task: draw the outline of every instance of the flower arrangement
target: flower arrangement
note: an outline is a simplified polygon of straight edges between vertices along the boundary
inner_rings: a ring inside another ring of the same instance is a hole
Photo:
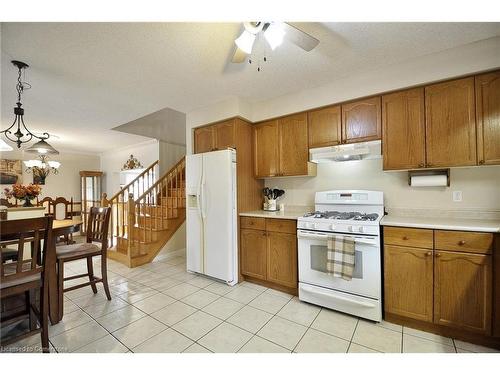
[[[27,207],[33,206],[30,201],[35,198],[40,194],[42,189],[39,185],[31,184],[27,185],[15,184],[10,188],[5,188],[4,193],[7,199],[14,198],[20,200],[25,200],[24,206]]]

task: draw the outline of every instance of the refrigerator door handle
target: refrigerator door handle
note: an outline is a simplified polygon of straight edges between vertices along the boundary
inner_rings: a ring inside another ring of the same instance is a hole
[[[206,217],[206,191],[205,187],[206,187],[205,181],[204,180],[201,184],[201,213],[202,219],[205,219]]]

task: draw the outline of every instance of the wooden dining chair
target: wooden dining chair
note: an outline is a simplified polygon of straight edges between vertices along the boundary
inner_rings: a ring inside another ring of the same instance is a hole
[[[55,220],[68,220],[73,218],[74,209],[73,204],[73,197],[69,200],[63,197],[56,197],[52,202],[52,213]],[[74,244],[73,238],[73,234],[72,233],[64,235],[64,239],[66,245]],[[57,209],[59,205],[64,207],[63,216],[59,215],[58,211]]]
[[[37,196],[37,200],[36,205],[39,207],[44,207],[46,210],[45,214],[48,215],[53,215],[53,199],[49,197],[44,197],[43,199],[39,200]]]
[[[91,285],[93,293],[97,293],[96,283],[102,282],[108,300],[111,300],[107,278],[107,260],[108,232],[111,210],[109,207],[103,208],[95,207],[91,207],[88,218],[86,237],[86,243],[60,246],[56,247],[57,266],[58,276],[59,316],[63,317],[63,293]],[[87,259],[87,273],[64,278],[64,263],[82,259]],[[101,256],[101,277],[99,278],[94,275],[93,268],[93,256]],[[80,278],[88,277],[89,281],[84,283],[66,288],[64,288],[64,281]],[[101,245],[96,245],[95,241]]]
[[[0,251],[0,293],[1,299],[24,294],[26,308],[17,313],[7,315],[7,312],[2,312],[1,325],[7,326],[19,321],[29,319],[29,331],[6,340],[0,339],[0,347],[40,332],[43,352],[49,352],[48,329],[48,278],[45,274],[45,264],[50,252],[55,251],[51,237],[52,225],[53,218],[46,217],[4,221],[0,221],[0,244],[5,245],[17,245],[17,253],[16,260],[4,261],[2,253]],[[25,246],[28,242],[32,244],[30,257],[25,257]],[[35,294],[38,290],[40,303],[38,308],[35,302]],[[38,254],[42,250],[42,262],[37,262]]]

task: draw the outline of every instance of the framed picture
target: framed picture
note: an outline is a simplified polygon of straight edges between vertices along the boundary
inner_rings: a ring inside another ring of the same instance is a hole
[[[33,184],[40,185],[45,185],[45,180],[46,176],[42,173],[41,174],[39,169],[35,167],[32,171],[33,175]]]
[[[22,161],[20,160],[4,159],[0,159],[0,185],[23,184]]]

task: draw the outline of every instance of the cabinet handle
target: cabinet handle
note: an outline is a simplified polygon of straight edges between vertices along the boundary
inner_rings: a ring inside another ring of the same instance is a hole
[[[265,232],[261,234],[264,236],[266,236],[268,234]]]
[[[428,162],[426,166],[429,167],[433,167],[434,165],[429,163]]]
[[[420,168],[424,168],[425,166],[425,164],[423,163],[421,163],[417,166]]]
[[[410,239],[406,236],[402,236],[404,237],[402,239],[406,241],[406,240]]]
[[[480,160],[479,163],[481,165],[485,163],[484,160]]]
[[[441,253],[436,253],[436,255],[435,253],[436,257],[441,257]]]
[[[430,251],[426,253],[426,256],[431,256],[432,254],[432,252]]]
[[[458,243],[458,245],[462,246],[466,244],[467,243],[463,240],[460,240]]]

